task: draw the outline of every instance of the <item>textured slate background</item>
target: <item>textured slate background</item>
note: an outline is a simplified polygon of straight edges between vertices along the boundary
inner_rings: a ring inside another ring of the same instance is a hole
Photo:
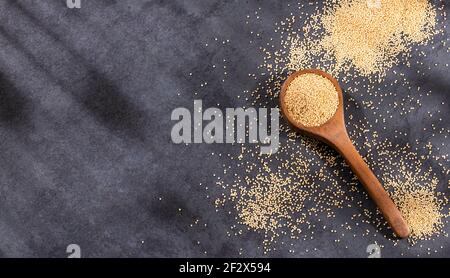
[[[247,256],[261,256],[259,237],[250,235],[240,238],[227,238],[226,231],[233,221],[231,216],[216,213],[200,182],[212,182],[211,173],[220,170],[221,164],[210,156],[210,152],[236,150],[228,145],[193,145],[188,147],[173,145],[170,139],[170,113],[176,106],[192,107],[193,94],[201,82],[212,80],[211,84],[201,96],[206,106],[216,105],[236,107],[246,104],[233,96],[248,84],[246,75],[255,69],[263,56],[248,44],[250,28],[244,24],[246,15],[262,7],[266,15],[252,27],[272,32],[274,22],[288,16],[291,10],[284,1],[163,1],[113,0],[83,1],[81,10],[67,10],[64,0],[2,0],[0,4],[0,257],[66,257],[66,246],[71,243],[80,244],[83,257],[131,257],[237,256],[241,247]],[[331,243],[331,237],[324,232],[315,242],[299,243],[297,256],[311,256],[300,250],[317,247],[316,256],[366,257],[365,247],[372,242],[357,239],[350,242],[351,248],[344,250]],[[448,99],[450,85],[448,68],[443,68],[416,82],[432,89],[436,100],[424,105],[435,106]],[[408,140],[427,137],[421,128],[430,124],[416,119],[423,119],[426,108],[414,114],[407,120],[392,123],[414,133]],[[224,58],[228,59],[228,71],[235,82],[221,85],[222,74],[210,71],[210,65]],[[438,48],[425,62],[424,68],[436,61],[450,60],[445,48]],[[383,249],[383,256],[399,256],[400,252],[413,256],[419,251],[408,251],[405,247]],[[232,40],[231,47],[204,47],[215,37]],[[437,255],[450,256],[448,238],[435,243],[446,247]],[[293,256],[280,247],[272,256]],[[198,227],[190,230],[189,225],[196,219],[200,219]],[[450,113],[450,107],[440,106],[444,115]],[[444,154],[449,152],[448,144],[440,150]]]

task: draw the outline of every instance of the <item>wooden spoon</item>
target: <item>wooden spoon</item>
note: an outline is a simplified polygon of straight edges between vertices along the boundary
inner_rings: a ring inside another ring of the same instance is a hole
[[[309,69],[296,72],[289,76],[287,80],[283,84],[280,95],[280,106],[283,115],[292,126],[307,135],[322,141],[331,146],[343,156],[370,196],[376,204],[383,215],[394,232],[398,237],[405,238],[409,236],[410,231],[400,212],[388,194],[355,148],[348,135],[345,125],[343,107],[343,98],[342,91],[337,81],[329,74],[320,70],[314,69]],[[330,80],[334,85],[338,93],[339,103],[337,110],[333,117],[321,126],[313,127],[307,127],[295,121],[293,116],[290,115],[285,103],[285,98],[287,90],[292,80],[300,75],[309,73],[316,74],[324,77]]]

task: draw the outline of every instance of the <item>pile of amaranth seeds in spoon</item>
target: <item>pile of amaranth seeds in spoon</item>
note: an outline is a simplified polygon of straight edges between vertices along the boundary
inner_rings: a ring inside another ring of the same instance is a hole
[[[292,116],[294,121],[308,127],[315,126],[321,126],[333,117],[337,110],[339,103],[339,95],[333,83],[329,79],[318,74],[306,73],[298,76],[291,81],[286,91],[286,94],[284,100],[288,113]]]
[[[448,224],[448,201],[438,190],[442,190],[443,180],[438,181],[435,175],[437,170],[444,177],[449,175],[449,157],[439,153],[450,133],[448,127],[442,127],[442,113],[438,110],[429,112],[431,126],[427,127],[432,133],[429,139],[443,145],[431,146],[429,154],[423,155],[423,150],[429,148],[427,142],[416,140],[414,146],[393,144],[398,138],[411,136],[408,131],[389,125],[393,118],[410,116],[422,107],[422,102],[432,100],[432,91],[425,91],[409,79],[402,69],[414,68],[417,75],[425,76],[432,67],[443,68],[440,64],[428,65],[423,62],[431,52],[423,47],[444,48],[447,56],[450,50],[444,29],[448,26],[444,2],[433,3],[429,1],[393,1],[381,1],[385,9],[389,9],[389,5],[406,5],[406,10],[414,4],[415,12],[421,15],[423,27],[406,29],[400,24],[392,36],[403,39],[391,48],[382,41],[374,44],[382,54],[380,57],[361,59],[358,53],[347,53],[332,43],[334,38],[342,36],[341,26],[330,26],[333,17],[338,18],[345,9],[362,8],[361,1],[320,1],[287,5],[292,11],[289,17],[275,24],[274,37],[264,37],[260,49],[266,56],[256,72],[248,74],[249,79],[257,81],[257,87],[252,89],[245,88],[237,98],[244,99],[254,106],[265,107],[276,106],[281,85],[291,71],[307,68],[319,68],[331,73],[337,78],[344,90],[346,111],[350,136],[360,152],[379,177],[396,169],[396,163],[404,163],[406,168],[383,180],[395,200],[402,206],[396,196],[395,184],[391,182],[394,176],[397,181],[411,172],[416,173],[423,169],[426,161],[434,161],[431,178],[424,182],[433,193],[441,216],[431,235],[426,235],[416,227],[411,246],[404,246],[404,242],[394,239],[386,232],[387,226],[379,211],[367,207],[369,199],[340,156],[325,145],[291,131],[287,125],[282,124],[281,148],[279,152],[270,156],[260,156],[258,146],[243,146],[239,154],[227,153],[211,153],[222,162],[223,172],[213,174],[222,193],[214,199],[218,213],[224,212],[235,216],[236,222],[226,234],[231,237],[253,232],[263,233],[263,253],[286,248],[291,254],[299,251],[312,255],[321,251],[320,247],[302,250],[301,241],[313,241],[322,233],[334,235],[334,244],[346,249],[350,248],[352,239],[361,237],[368,241],[376,241],[382,246],[389,244],[406,248],[410,253],[400,255],[432,255],[444,247],[431,244],[446,235]],[[323,226],[325,219],[334,218],[342,211],[357,211],[346,222]],[[263,12],[260,8],[245,18],[245,23],[249,26],[260,20]],[[252,30],[249,44],[254,47],[262,37],[260,32]],[[387,129],[395,133],[395,138],[379,139]],[[364,115],[354,112],[363,109]],[[383,33],[388,37],[386,31],[373,29]],[[239,254],[243,255],[245,250],[240,249]],[[294,204],[287,200],[297,200]],[[449,105],[443,102],[436,105]],[[387,14],[391,11],[380,10]]]

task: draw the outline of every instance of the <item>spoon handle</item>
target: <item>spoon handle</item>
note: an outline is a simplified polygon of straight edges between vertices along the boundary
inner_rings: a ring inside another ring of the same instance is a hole
[[[408,225],[403,218],[401,213],[388,194],[354,146],[346,132],[343,132],[337,136],[333,143],[337,151],[342,155],[362,184],[369,195],[374,201],[396,235],[401,238],[405,238],[409,236],[410,232]]]

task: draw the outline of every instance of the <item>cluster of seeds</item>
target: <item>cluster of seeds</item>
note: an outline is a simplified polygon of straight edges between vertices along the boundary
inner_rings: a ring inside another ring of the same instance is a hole
[[[239,193],[231,194],[231,198],[236,197],[236,208],[239,213],[238,216],[242,221],[252,229],[257,230],[265,230],[276,235],[283,222],[289,222],[293,221],[293,215],[301,213],[307,192],[304,189],[302,181],[293,181],[289,178],[282,178],[279,173],[270,173],[269,169],[269,174],[259,174],[254,178],[246,177],[246,182],[248,186],[239,188]]]
[[[411,53],[413,45],[426,44],[437,32],[435,27],[436,23],[436,9],[426,0],[393,0],[379,1],[377,5],[369,5],[370,1],[364,0],[344,0],[337,3],[332,2],[325,2],[325,7],[316,14],[311,16],[302,29],[302,36],[295,32],[290,34],[285,41],[288,46],[287,65],[288,70],[298,70],[307,67],[320,67],[335,75],[347,75],[354,69],[358,75],[374,79],[381,80],[392,67],[402,61],[406,62]],[[290,25],[288,21],[282,23],[282,26]],[[292,22],[296,18],[291,18]]]
[[[411,230],[411,235],[409,239],[413,244],[422,239],[429,239],[433,236],[439,234],[447,234],[444,230],[444,224],[443,220],[449,216],[448,207],[448,198],[441,192],[436,191],[439,181],[433,174],[432,169],[426,172],[420,170],[416,173],[411,172],[408,166],[404,164],[400,166],[399,173],[388,172],[384,176],[384,186],[390,190],[391,197],[397,205],[407,223]]]
[[[328,121],[335,114],[339,104],[339,97],[334,85],[329,79],[317,74],[306,73],[298,76],[292,80],[287,89],[284,101],[286,105],[287,110],[296,122],[308,127],[313,126],[320,126]]]
[[[412,44],[425,43],[435,32],[436,13],[434,7],[426,0],[381,0],[377,1],[357,0],[345,0],[330,8],[320,20],[325,30],[325,34],[320,42],[326,52],[331,53],[336,63],[336,67],[347,69],[346,65],[354,66],[361,75],[368,76],[376,74],[384,76],[387,70],[399,62],[398,58],[399,54],[410,54]]]
[[[443,215],[441,211],[441,206],[433,190],[421,188],[410,190],[405,189],[406,184],[396,184],[397,189],[394,193],[393,198],[403,215],[411,230],[411,235],[413,239],[427,237],[434,235],[442,231],[442,221]]]

